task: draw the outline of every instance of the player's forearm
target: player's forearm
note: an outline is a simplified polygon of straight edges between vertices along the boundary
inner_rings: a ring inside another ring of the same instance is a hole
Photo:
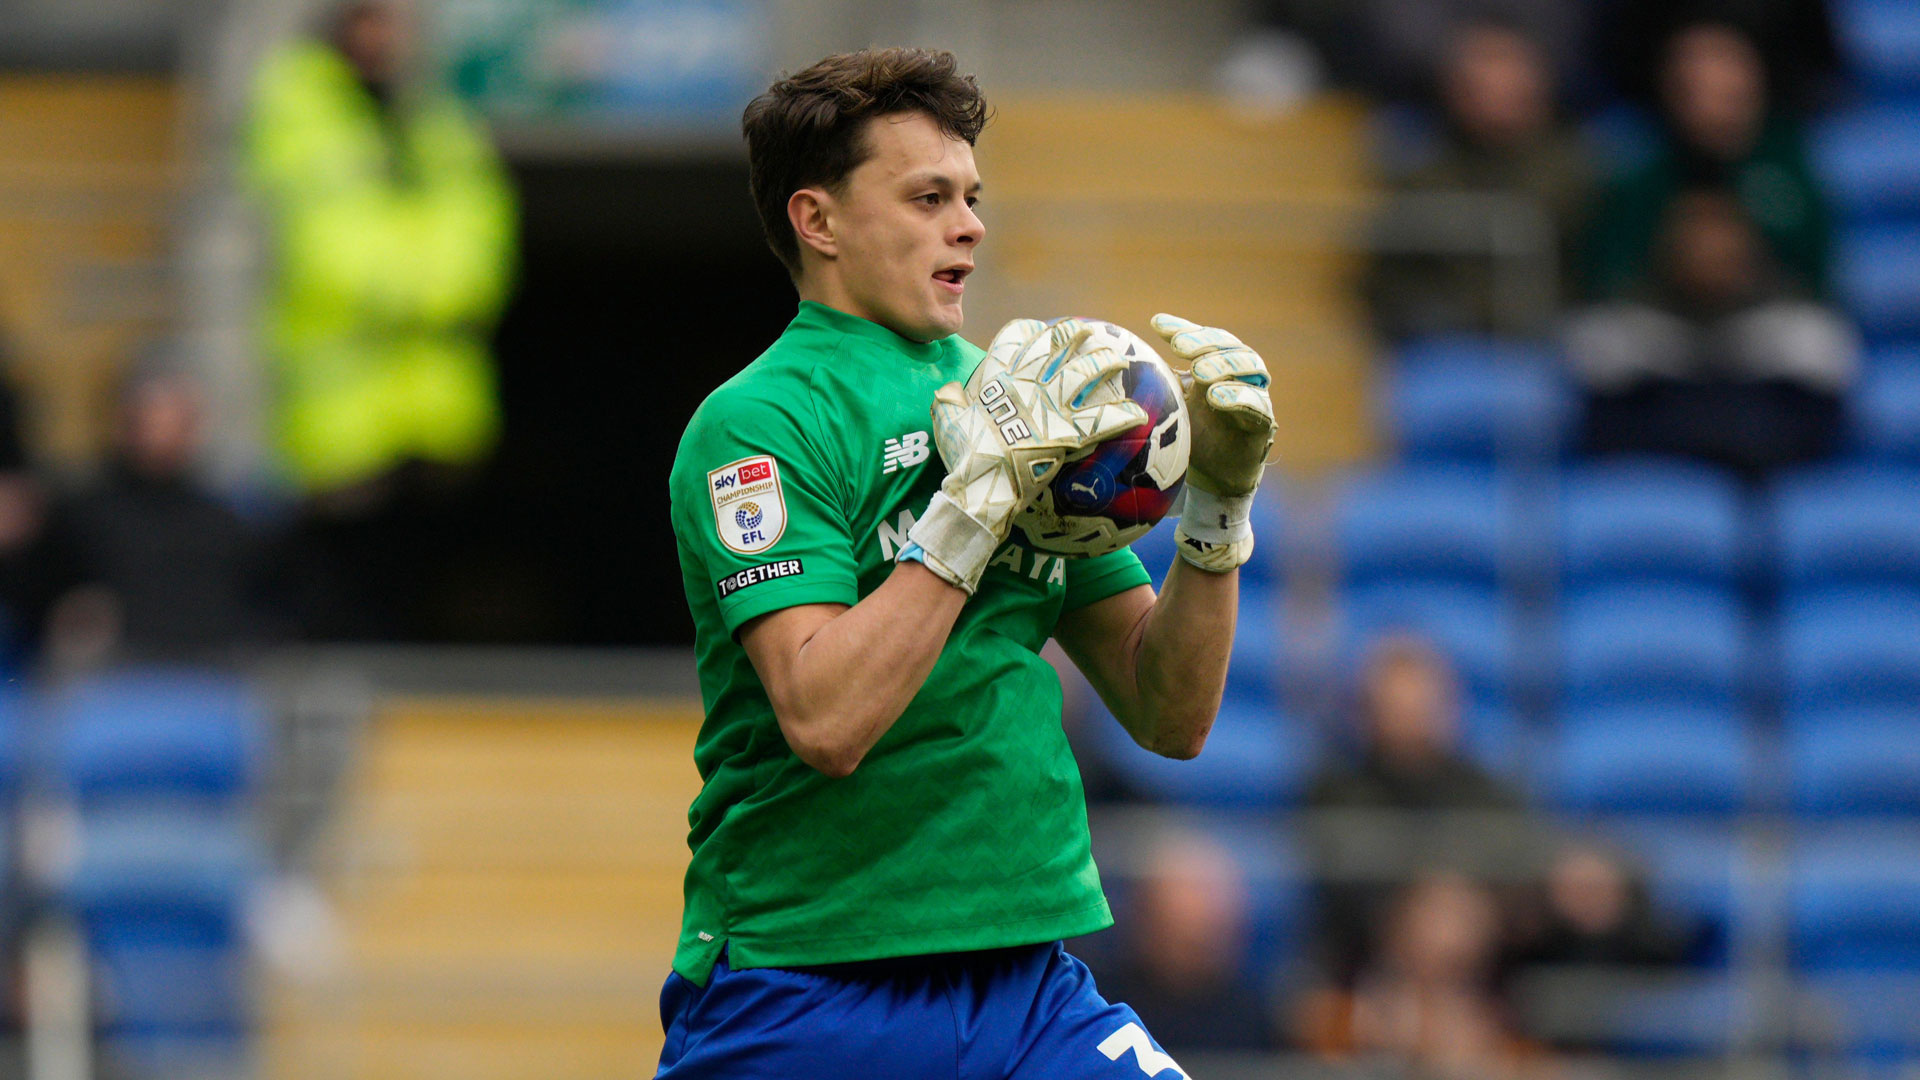
[[[1142,621],[1134,651],[1134,698],[1131,716],[1120,717],[1137,743],[1154,752],[1172,758],[1190,759],[1200,753],[1218,710],[1230,655],[1237,610],[1238,572],[1214,573],[1201,570],[1176,557],[1157,600]]]
[[[835,778],[850,774],[905,710],[930,673],[966,600],[966,594],[941,580],[917,562],[901,563],[878,590],[823,624],[797,650],[785,689],[773,702],[782,730],[795,753],[810,766]]]

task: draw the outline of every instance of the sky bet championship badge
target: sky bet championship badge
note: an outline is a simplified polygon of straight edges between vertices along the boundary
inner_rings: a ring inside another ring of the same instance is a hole
[[[771,456],[761,455],[733,462],[708,474],[718,536],[725,546],[738,553],[751,554],[766,550],[782,535],[787,520],[777,463]]]

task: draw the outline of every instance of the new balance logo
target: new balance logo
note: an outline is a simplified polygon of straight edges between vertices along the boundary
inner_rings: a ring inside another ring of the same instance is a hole
[[[1158,1077],[1169,1069],[1182,1080],[1191,1080],[1188,1074],[1168,1055],[1153,1046],[1146,1032],[1137,1023],[1129,1022],[1111,1034],[1098,1045],[1098,1051],[1116,1063],[1129,1050],[1133,1051],[1137,1065],[1147,1077]]]
[[[930,456],[929,433],[925,431],[914,431],[899,437],[886,439],[883,449],[883,474],[889,474],[904,468],[916,466],[926,461]]]

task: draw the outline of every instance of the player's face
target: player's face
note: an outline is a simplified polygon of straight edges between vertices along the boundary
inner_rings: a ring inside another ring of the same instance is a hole
[[[932,341],[955,333],[962,327],[962,296],[984,228],[973,208],[981,186],[969,143],[946,136],[932,118],[919,112],[874,118],[865,132],[871,155],[851,173],[837,198],[835,233],[841,284],[855,313],[914,341]]]

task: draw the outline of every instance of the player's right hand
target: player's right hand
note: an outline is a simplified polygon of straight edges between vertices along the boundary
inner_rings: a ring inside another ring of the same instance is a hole
[[[932,408],[933,436],[949,474],[910,534],[909,552],[944,579],[972,593],[992,553],[1008,535],[1014,517],[1038,495],[1072,453],[1146,421],[1143,410],[1120,395],[1103,395],[1101,404],[1085,404],[1092,390],[1119,375],[1130,362],[1120,353],[1104,348],[1081,351],[1092,327],[1072,319],[1049,325],[1021,318],[1003,326],[965,387],[953,382],[938,390]]]

